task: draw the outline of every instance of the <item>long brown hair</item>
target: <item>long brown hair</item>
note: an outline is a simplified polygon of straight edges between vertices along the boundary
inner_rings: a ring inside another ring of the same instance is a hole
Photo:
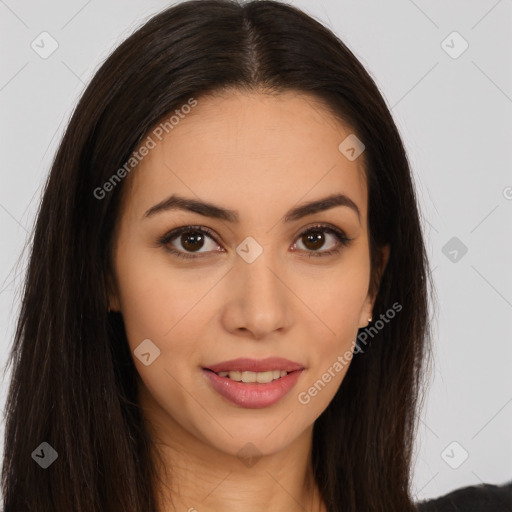
[[[429,355],[428,286],[430,276],[411,173],[401,138],[384,100],[372,78],[344,43],[324,26],[296,8],[274,1],[192,0],[175,5],[153,17],[125,41],[104,62],[84,92],[69,123],[54,160],[37,217],[18,322],[8,363],[13,369],[7,400],[2,479],[5,512],[155,512],[155,470],[150,457],[153,449],[137,400],[136,373],[120,314],[107,314],[107,292],[111,271],[111,239],[117,222],[123,180],[100,199],[92,193],[124,165],[155,123],[189,100],[223,89],[236,88],[256,92],[303,91],[317,96],[365,145],[372,288],[381,280],[374,308],[374,323],[396,303],[401,307],[392,320],[373,333],[371,347],[360,344],[365,354],[356,354],[336,396],[314,424],[312,461],[315,477],[330,512],[402,512],[416,509],[410,496],[411,460],[424,374]],[[41,443],[48,443],[59,456],[46,470],[35,462],[34,450],[41,450]],[[387,242],[392,250],[383,276],[378,276],[378,247]]]

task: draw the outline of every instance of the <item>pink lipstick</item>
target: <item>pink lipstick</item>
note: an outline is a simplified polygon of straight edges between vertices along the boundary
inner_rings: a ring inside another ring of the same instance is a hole
[[[301,364],[281,358],[272,357],[261,360],[241,358],[214,364],[203,368],[203,373],[215,391],[235,405],[246,408],[263,408],[272,405],[282,399],[296,384],[304,368]]]

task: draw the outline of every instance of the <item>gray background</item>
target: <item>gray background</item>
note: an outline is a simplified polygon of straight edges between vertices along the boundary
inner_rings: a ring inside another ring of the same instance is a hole
[[[512,277],[509,266],[512,259],[512,175],[511,170],[512,114],[512,0],[451,1],[401,0],[385,1],[350,0],[290,1],[323,22],[341,37],[371,73],[389,104],[408,150],[424,220],[424,230],[438,295],[439,313],[434,317],[435,365],[430,390],[422,414],[416,449],[413,491],[418,499],[433,497],[462,486],[486,482],[499,484],[512,479],[512,341]],[[13,334],[26,255],[16,264],[32,227],[42,187],[58,143],[75,103],[91,76],[114,47],[153,14],[167,6],[169,2],[141,0],[52,0],[48,2],[0,0],[1,75],[0,80],[1,143],[0,232],[0,364],[3,369]],[[33,40],[42,47],[40,35],[45,30],[59,43],[56,51],[45,60],[30,47]],[[2,383],[1,406],[5,401],[9,373]],[[461,55],[463,40],[450,34],[455,31],[470,45]]]

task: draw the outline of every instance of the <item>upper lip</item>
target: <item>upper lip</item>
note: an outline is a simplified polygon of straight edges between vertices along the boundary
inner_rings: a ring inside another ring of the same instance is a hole
[[[283,370],[290,372],[303,369],[304,368],[301,364],[279,357],[270,357],[265,359],[261,359],[239,358],[210,365],[203,368],[211,370],[216,373],[224,371],[243,371],[262,372],[276,370]]]

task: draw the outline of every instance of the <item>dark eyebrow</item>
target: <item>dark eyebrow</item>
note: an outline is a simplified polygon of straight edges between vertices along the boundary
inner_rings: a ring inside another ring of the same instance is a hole
[[[226,209],[213,204],[193,199],[181,197],[175,194],[148,209],[142,218],[150,217],[158,213],[171,210],[184,210],[196,213],[204,216],[236,223],[240,221],[238,211]],[[284,215],[284,222],[291,222],[312,214],[330,209],[337,206],[344,206],[349,208],[356,212],[358,217],[359,222],[361,222],[361,214],[357,205],[347,196],[343,194],[334,194],[324,198],[306,203],[290,210]]]

